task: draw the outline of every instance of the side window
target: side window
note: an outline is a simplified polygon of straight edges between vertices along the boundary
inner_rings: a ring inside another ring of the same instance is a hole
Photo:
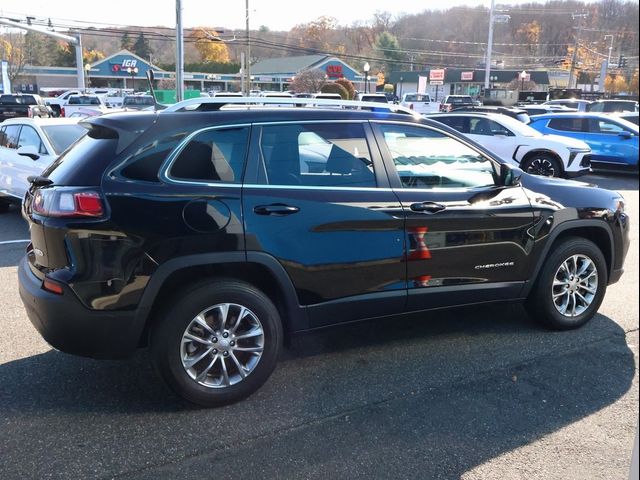
[[[238,128],[212,129],[201,132],[191,139],[178,155],[170,169],[169,176],[176,179],[192,180],[210,182],[233,183],[241,183],[246,155],[249,127],[236,127]]]
[[[434,119],[449,126],[454,129],[461,133],[469,133],[469,118],[460,116],[456,116],[454,117],[435,117]]]
[[[583,122],[582,118],[570,118],[564,117],[562,118],[554,118],[549,121],[548,127],[552,129],[561,131],[578,132],[583,132]]]
[[[400,179],[404,188],[430,189],[437,188],[467,188],[496,185],[497,175],[493,162],[481,154],[456,139],[439,132],[419,127],[392,125],[381,125],[380,127]]]
[[[623,131],[624,129],[620,126],[614,123],[604,120],[591,119],[589,122],[589,132],[592,133],[608,134],[617,135]]]
[[[0,147],[6,147],[7,139],[6,141],[5,127],[0,127]]]
[[[2,146],[7,148],[16,149],[18,148],[18,144],[20,129],[20,125],[9,125],[5,127],[4,134],[4,140]]]
[[[371,157],[363,126],[357,123],[347,124],[336,124],[322,123],[312,124],[265,126],[262,130],[260,149],[264,163],[266,183],[273,185],[349,187],[376,187],[376,182]]]
[[[489,123],[491,131],[493,135],[514,136],[515,136],[510,130],[498,123],[492,120],[489,120]]]
[[[40,154],[46,154],[40,137],[36,131],[32,127],[28,126],[23,126],[20,133],[18,144],[18,148],[25,146],[31,146],[35,147]]]
[[[493,134],[491,127],[491,124],[489,120],[484,118],[470,118],[470,129],[469,133],[473,135],[479,135],[492,136]]]
[[[169,155],[186,136],[190,132],[175,132],[160,139],[157,139],[141,147],[125,160],[124,165],[120,172],[121,175],[130,180],[137,180],[151,182],[159,182],[159,177],[158,175],[160,168]]]

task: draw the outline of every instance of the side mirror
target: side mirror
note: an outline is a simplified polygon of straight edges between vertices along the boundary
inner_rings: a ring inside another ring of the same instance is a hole
[[[16,150],[18,155],[26,156],[30,158],[35,161],[36,160],[40,158],[38,151],[35,146],[29,145],[24,146],[20,147]]]
[[[631,139],[632,137],[632,136],[631,132],[627,131],[622,131],[617,135],[620,137],[624,139]]]
[[[524,173],[521,169],[517,167],[513,167],[506,164],[501,164],[500,169],[500,176],[501,184],[506,187],[511,187],[520,185],[521,179]]]

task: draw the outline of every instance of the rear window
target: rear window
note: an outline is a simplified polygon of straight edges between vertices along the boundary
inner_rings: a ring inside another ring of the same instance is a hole
[[[70,96],[68,103],[70,105],[100,105],[100,101],[97,97],[83,96]]]
[[[58,155],[68,148],[72,144],[88,131],[84,128],[76,124],[72,125],[58,125],[42,126],[42,129],[47,137],[53,148],[56,155]]]
[[[473,101],[471,97],[449,97],[448,99],[448,103],[454,104],[465,103],[473,103]]]
[[[76,186],[99,186],[105,169],[115,157],[118,143],[118,137],[108,138],[94,138],[89,134],[84,136],[71,148],[67,150],[43,172],[43,176],[47,177],[57,185]]]
[[[5,105],[36,105],[37,103],[36,99],[32,96],[26,95],[27,96],[19,95],[0,95],[0,104]]]
[[[142,96],[138,97],[125,97],[122,105],[129,106],[127,105],[147,106],[154,105],[154,101],[152,97],[145,97]]]
[[[410,94],[412,95],[408,95],[405,97],[405,101],[412,102],[430,102],[430,98],[428,95],[416,94]]]
[[[388,103],[386,96],[382,95],[362,95],[361,97],[361,101],[366,102],[371,102]]]

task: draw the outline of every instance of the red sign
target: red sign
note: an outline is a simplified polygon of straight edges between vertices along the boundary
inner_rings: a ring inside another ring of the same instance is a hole
[[[342,65],[327,65],[326,69],[326,73],[328,77],[333,78],[341,78],[344,76],[343,73],[343,69]]]
[[[429,77],[430,82],[437,81],[444,81],[445,75],[445,70],[443,69],[437,69],[435,70],[430,70]]]
[[[473,81],[473,71],[469,71],[471,72],[461,72],[461,81]]]

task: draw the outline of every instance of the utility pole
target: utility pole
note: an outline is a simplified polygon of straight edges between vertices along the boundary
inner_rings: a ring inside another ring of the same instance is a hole
[[[485,78],[484,87],[485,91],[489,89],[490,84],[489,84],[491,65],[492,48],[493,38],[494,13],[495,5],[495,0],[491,0],[490,14],[489,21],[489,26],[488,43],[486,52],[485,67]]]
[[[495,0],[492,0],[491,5],[489,23],[489,32],[485,63],[485,83],[484,87],[486,91],[490,86],[490,76],[492,52],[493,37],[494,23],[508,23],[510,19],[510,15],[501,14],[499,15],[495,15]],[[504,11],[503,9],[498,11]]]
[[[27,24],[25,25],[19,22],[3,18],[0,18],[0,24],[6,25],[21,29],[39,33],[60,39],[74,45],[75,49],[77,76],[77,85],[79,89],[85,89],[85,75],[83,62],[81,38],[79,33],[75,36],[71,36],[45,30],[41,30],[33,26]]]
[[[574,75],[574,71],[576,64],[579,45],[579,41],[582,27],[582,19],[588,17],[588,14],[572,14],[572,19],[580,18],[581,19],[578,24],[577,32],[575,37],[574,52],[573,50],[572,60],[570,68],[569,77],[568,88],[574,88],[577,84],[578,78]],[[576,85],[574,87],[574,76],[576,81]]]
[[[249,96],[251,88],[251,79],[250,64],[251,60],[250,47],[250,36],[249,13],[249,0],[245,0],[246,19],[246,37],[247,43],[246,47],[245,64],[245,75],[247,83],[246,95]]]
[[[181,0],[176,0],[176,70],[175,74],[176,78],[176,102],[181,102],[184,98],[184,50],[183,52],[184,44],[182,18],[182,5]]]

